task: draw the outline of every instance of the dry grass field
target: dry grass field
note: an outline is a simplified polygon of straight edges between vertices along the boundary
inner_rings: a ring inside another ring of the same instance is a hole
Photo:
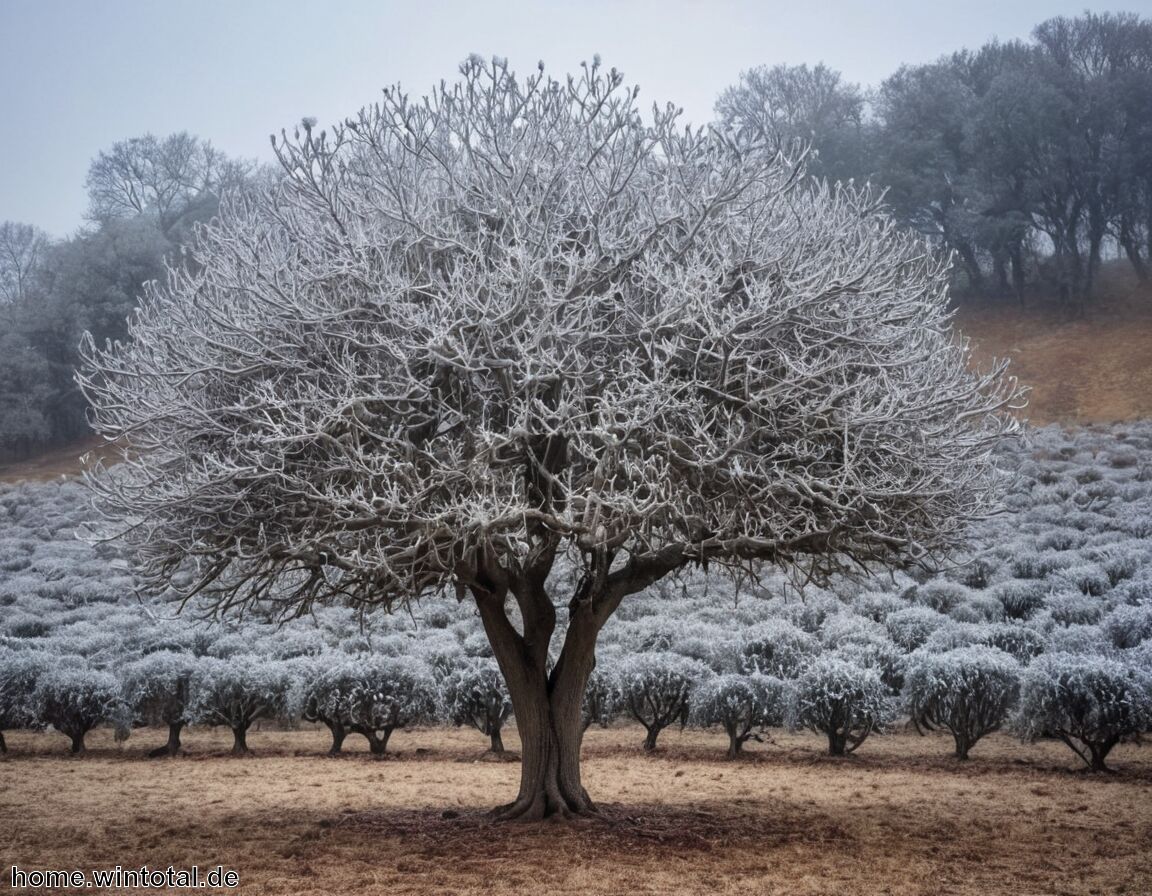
[[[8,867],[76,869],[151,866],[235,868],[244,894],[531,894],[918,894],[1044,896],[1060,894],[1147,894],[1152,892],[1152,747],[1124,745],[1116,750],[1113,775],[1091,776],[1078,771],[1062,744],[1023,745],[1003,735],[981,742],[966,765],[949,759],[950,739],[902,733],[870,739],[855,756],[836,761],[821,754],[822,742],[813,736],[781,734],[740,761],[724,760],[721,735],[666,730],[656,756],[642,755],[638,727],[590,731],[586,741],[586,784],[601,804],[605,820],[578,824],[493,825],[484,810],[514,793],[517,763],[490,761],[476,732],[432,730],[396,733],[394,756],[375,761],[350,737],[351,756],[325,758],[326,731],[254,732],[249,739],[256,757],[232,759],[224,734],[194,730],[186,739],[188,754],[173,761],[140,758],[157,733],[139,732],[121,749],[104,730],[93,735],[88,756],[69,758],[60,735],[13,734],[9,757],[0,760],[0,888],[11,893]]]

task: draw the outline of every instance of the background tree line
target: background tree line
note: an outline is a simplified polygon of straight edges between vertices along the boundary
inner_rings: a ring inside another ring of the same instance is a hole
[[[119,142],[93,159],[86,183],[89,198],[88,225],[72,237],[55,242],[34,226],[9,221],[0,223],[0,460],[19,458],[74,441],[90,433],[85,418],[86,405],[73,380],[81,334],[89,330],[100,343],[125,337],[126,323],[144,283],[163,276],[165,261],[175,260],[181,245],[188,241],[196,224],[214,216],[224,191],[254,185],[263,175],[254,164],[229,158],[205,141],[184,132],[161,138],[148,135]]]
[[[955,255],[957,300],[1052,301],[1079,312],[1091,307],[1102,261],[1110,254],[1125,256],[1142,283],[1152,271],[1152,21],[1130,14],[1085,14],[1074,19],[1056,17],[1037,26],[1030,41],[991,42],[976,50],[962,50],[930,64],[903,67],[873,90],[850,83],[826,65],[761,67],[747,72],[716,103],[719,122],[766,138],[786,151],[809,146],[809,172],[830,182],[852,179],[875,183],[899,220]],[[26,457],[86,436],[85,403],[73,381],[80,335],[89,329],[98,343],[125,336],[125,323],[145,282],[163,276],[165,260],[172,260],[195,226],[215,215],[223,190],[253,185],[271,175],[252,163],[231,159],[200,138],[182,132],[162,139],[150,135],[121,142],[95,157],[88,176],[89,225],[69,239],[55,242],[29,224],[0,223],[0,461]]]
[[[823,65],[763,68],[747,72],[716,103],[722,122],[769,137],[783,147],[809,145],[812,155],[810,171],[829,180],[865,179],[886,190],[886,201],[903,223],[956,253],[958,296],[963,299],[1045,297],[1082,311],[1093,299],[1102,260],[1110,253],[1125,255],[1141,282],[1148,282],[1152,247],[1152,21],[1130,14],[1085,14],[1076,18],[1053,18],[1036,27],[1030,41],[990,42],[977,50],[962,50],[929,64],[902,67],[874,90],[866,91]]]

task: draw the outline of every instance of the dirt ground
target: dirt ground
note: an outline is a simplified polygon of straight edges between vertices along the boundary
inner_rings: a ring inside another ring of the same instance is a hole
[[[1023,308],[1004,301],[995,306],[965,307],[956,318],[957,328],[970,339],[977,364],[988,364],[995,358],[1010,358],[1012,371],[1031,391],[1029,406],[1021,415],[1038,426],[1056,422],[1068,425],[1103,423],[1152,418],[1152,291],[1137,284],[1122,270],[1109,270],[1097,298],[1083,316],[1036,304]]]
[[[326,731],[253,732],[253,758],[231,758],[223,732],[194,731],[186,736],[187,755],[173,761],[141,758],[159,732],[138,732],[121,748],[103,731],[92,736],[89,755],[71,758],[59,734],[12,734],[8,758],[0,759],[0,889],[10,892],[10,865],[33,869],[223,866],[240,872],[239,893],[252,894],[576,894],[916,894],[1050,896],[1061,894],[1147,894],[1152,892],[1152,746],[1127,745],[1114,751],[1114,775],[1084,775],[1061,744],[1024,745],[999,734],[978,744],[968,764],[950,759],[948,738],[901,733],[871,738],[854,757],[838,760],[821,755],[822,741],[811,735],[781,734],[734,763],[723,758],[724,737],[708,732],[666,730],[656,756],[642,754],[638,727],[590,730],[585,744],[585,783],[603,810],[604,820],[577,824],[492,825],[484,810],[512,797],[518,777],[517,763],[493,761],[482,753],[484,739],[474,731],[420,730],[393,735],[394,756],[376,761],[351,737],[351,756],[325,758]]]

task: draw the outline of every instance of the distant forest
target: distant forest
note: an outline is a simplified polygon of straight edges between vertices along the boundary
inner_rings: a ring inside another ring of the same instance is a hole
[[[763,67],[746,72],[716,102],[719,123],[746,137],[766,140],[786,153],[808,152],[808,172],[832,186],[839,180],[869,181],[897,219],[955,257],[956,301],[1053,302],[1079,313],[1092,308],[1099,269],[1107,257],[1125,257],[1141,282],[1148,282],[1152,265],[1152,21],[1129,14],[1085,14],[1076,18],[1055,18],[1038,25],[1029,41],[994,42],[923,65],[902,67],[875,89],[851,83],[825,64]],[[165,277],[165,265],[193,263],[180,252],[198,224],[212,219],[225,192],[259,188],[274,181],[275,173],[254,163],[230,158],[199,137],[182,133],[163,138],[148,135],[119,142],[93,159],[86,184],[90,203],[85,227],[68,239],[53,241],[30,224],[0,223],[0,461],[17,459],[73,442],[88,434],[84,401],[73,381],[80,335],[89,330],[98,342],[122,338],[143,282]]]

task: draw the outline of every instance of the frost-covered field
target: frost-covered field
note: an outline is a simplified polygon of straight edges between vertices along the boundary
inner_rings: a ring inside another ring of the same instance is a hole
[[[626,602],[604,631],[586,705],[587,722],[606,724],[621,716],[642,723],[647,747],[657,747],[662,729],[686,724],[725,731],[731,754],[772,728],[810,729],[823,735],[831,752],[852,751],[871,733],[910,721],[920,730],[950,730],[956,753],[965,754],[985,734],[1002,728],[1028,739],[1061,738],[1089,765],[1103,766],[1112,747],[1152,727],[1152,426],[1145,423],[1067,433],[1055,427],[1034,432],[1028,445],[1001,458],[1014,481],[1005,512],[975,530],[972,551],[935,575],[901,572],[800,591],[780,573],[736,586],[721,576],[697,573],[683,582],[666,582]],[[450,598],[424,600],[409,613],[357,615],[346,608],[326,608],[282,626],[258,617],[212,623],[197,621],[191,608],[178,617],[162,599],[139,594],[116,548],[79,541],[75,530],[91,513],[79,484],[24,484],[0,492],[0,730],[55,727],[80,747],[86,730],[113,724],[123,736],[144,724],[173,726],[173,752],[184,723],[231,728],[239,752],[252,723],[295,726],[301,719],[328,724],[337,747],[346,734],[363,734],[382,753],[392,731],[436,722],[475,725],[496,748],[510,709],[477,617]],[[159,737],[135,732],[133,739],[154,748]]]

